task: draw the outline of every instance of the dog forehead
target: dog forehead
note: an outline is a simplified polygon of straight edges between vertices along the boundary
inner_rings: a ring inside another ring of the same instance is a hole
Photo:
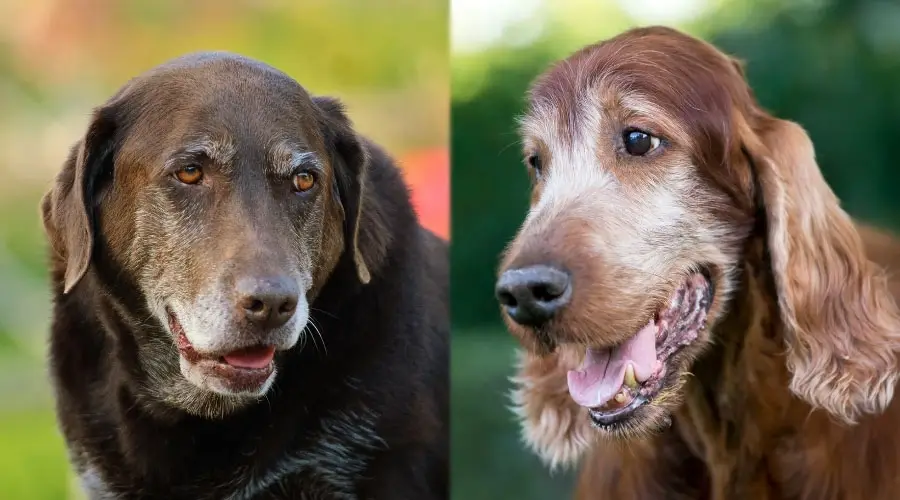
[[[552,66],[536,79],[530,89],[528,113],[525,123],[546,122],[537,127],[530,127],[535,131],[542,129],[541,140],[554,134],[563,142],[574,136],[581,127],[581,121],[599,106],[604,117],[611,117],[617,125],[642,129],[655,133],[684,148],[702,165],[719,166],[735,149],[734,126],[737,115],[748,113],[754,101],[738,63],[707,43],[668,28],[637,29],[582,49]]]
[[[227,53],[198,53],[179,57],[149,70],[131,80],[109,99],[106,105],[117,108],[125,123],[153,122],[174,123],[180,120],[199,122],[226,122],[233,127],[245,124],[256,129],[294,127],[299,123],[308,132],[313,132],[319,113],[307,91],[288,75],[259,61]]]
[[[124,136],[122,154],[161,164],[180,151],[188,148],[221,153],[217,156],[228,159],[233,155],[245,156],[254,152],[286,164],[290,158],[311,151],[322,153],[324,149],[320,113],[303,87],[283,73],[260,62],[226,53],[201,53],[181,57],[157,67],[135,78],[109,100],[108,108],[114,109],[121,132]]]
[[[213,93],[221,86],[242,87],[248,95],[262,87],[268,93],[286,93],[304,97],[309,101],[310,95],[298,82],[285,73],[263,62],[240,55],[224,52],[201,52],[187,54],[170,60],[155,67],[132,80],[137,83],[144,81],[156,84],[169,80],[196,87],[200,92]]]

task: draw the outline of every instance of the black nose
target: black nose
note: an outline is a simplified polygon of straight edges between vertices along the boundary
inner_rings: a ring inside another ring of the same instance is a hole
[[[559,269],[543,265],[536,265],[528,267],[508,270],[503,273],[499,279],[495,290],[497,298],[511,319],[520,324],[528,326],[539,326],[549,320],[570,301],[571,293],[571,280],[568,273]]]
[[[243,278],[236,283],[237,301],[238,309],[248,321],[264,329],[273,329],[283,325],[293,316],[298,302],[299,290],[296,281],[284,276],[256,278]]]

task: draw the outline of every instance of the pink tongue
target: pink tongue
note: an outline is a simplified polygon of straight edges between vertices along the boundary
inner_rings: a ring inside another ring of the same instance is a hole
[[[244,349],[227,354],[223,357],[225,362],[233,367],[249,369],[259,369],[267,367],[271,362],[274,356],[275,351],[275,347],[253,347]]]
[[[627,364],[633,364],[636,379],[641,382],[650,378],[658,367],[658,361],[656,355],[656,325],[651,321],[635,335],[619,346],[608,349],[588,349],[581,369],[569,371],[567,375],[569,392],[574,401],[584,407],[593,408],[602,406],[615,396],[622,387]]]

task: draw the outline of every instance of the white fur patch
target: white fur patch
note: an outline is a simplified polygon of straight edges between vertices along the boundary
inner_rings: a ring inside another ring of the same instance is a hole
[[[306,165],[322,167],[322,160],[317,154],[311,151],[307,151],[300,147],[290,142],[281,142],[274,145],[271,149],[269,155],[270,155],[269,168],[272,174],[281,177],[287,177],[293,175],[297,168]]]
[[[203,137],[191,143],[184,147],[181,153],[172,158],[167,162],[166,167],[170,167],[170,162],[182,160],[185,157],[192,157],[200,154],[204,155],[217,164],[221,166],[229,166],[236,152],[236,148],[230,139],[216,139],[208,137]]]
[[[560,406],[548,404],[538,408],[533,407],[535,401],[542,401],[542,397],[528,394],[532,391],[545,392],[547,380],[535,380],[521,376],[515,376],[510,379],[514,386],[510,394],[513,413],[520,419],[522,439],[528,448],[534,453],[552,470],[576,466],[581,457],[597,440],[598,433],[590,424],[586,411],[574,404]],[[521,373],[526,360],[524,351],[518,350],[517,372]],[[558,383],[565,393],[564,397],[568,398],[565,380],[561,379]],[[535,387],[539,383],[543,386]]]
[[[93,466],[89,465],[79,474],[79,479],[84,492],[90,500],[115,500],[120,497],[111,491],[99,472]]]

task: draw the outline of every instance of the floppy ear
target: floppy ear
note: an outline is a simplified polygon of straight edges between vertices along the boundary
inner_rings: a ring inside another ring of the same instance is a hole
[[[111,112],[105,108],[96,110],[84,138],[73,147],[53,186],[43,197],[41,207],[43,223],[53,254],[53,259],[64,271],[63,293],[68,293],[84,276],[90,264],[94,241],[95,222],[94,209],[99,181],[105,173],[111,172],[113,156],[113,137],[115,125]]]
[[[322,127],[325,140],[330,150],[336,152],[336,156],[333,160],[334,171],[339,197],[344,213],[344,233],[345,245],[349,246],[360,282],[366,284],[370,281],[371,275],[360,248],[360,224],[364,208],[363,204],[368,160],[368,153],[352,128],[349,120],[344,113],[342,104],[336,99],[329,97],[314,97],[313,102],[323,114]]]
[[[883,271],[866,257],[864,244],[851,219],[840,207],[838,199],[826,183],[815,160],[813,145],[800,125],[760,114],[753,130],[746,130],[744,144],[754,163],[764,202],[768,235],[768,246],[787,347],[787,365],[792,374],[790,388],[799,397],[848,423],[853,423],[864,414],[878,414],[890,404],[898,375],[896,354],[900,346],[900,315]]]

